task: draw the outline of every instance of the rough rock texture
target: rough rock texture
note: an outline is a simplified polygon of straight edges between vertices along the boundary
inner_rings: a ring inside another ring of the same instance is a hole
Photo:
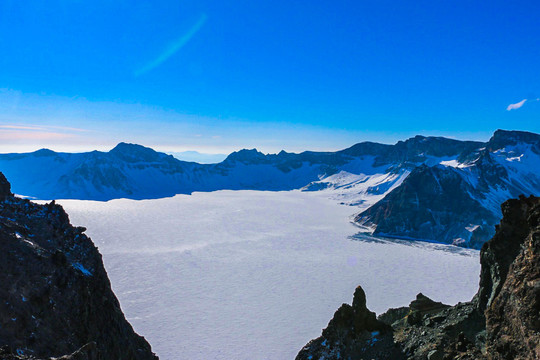
[[[433,240],[476,248],[481,248],[485,238],[493,235],[492,226],[487,225],[495,223],[496,217],[470,196],[473,189],[454,168],[439,166],[430,167],[425,165],[421,165],[413,170],[411,174],[403,181],[402,185],[391,192],[383,199],[355,217],[355,221],[360,225],[369,227],[376,226],[375,235]],[[466,229],[471,224],[484,224],[477,227],[472,234]]]
[[[4,346],[0,352],[2,359],[59,357],[63,359],[104,359],[157,359],[145,339],[137,335],[124,317],[118,301],[113,293],[99,253],[90,239],[84,234],[85,228],[72,226],[62,207],[52,202],[45,205],[40,205],[12,196],[4,176],[0,172],[0,285],[0,345]]]
[[[424,161],[429,157],[443,157],[472,152],[484,144],[472,141],[462,141],[440,137],[427,137],[418,135],[404,141],[398,141],[396,144],[385,149],[386,151],[377,158],[377,164],[393,163],[400,162],[415,163]]]
[[[460,304],[452,307],[434,302],[424,297],[424,301],[428,306],[418,308],[413,301],[406,309],[408,310],[405,316],[391,323],[394,330],[394,341],[399,346],[406,358],[411,359],[435,359],[439,358],[452,359],[472,359],[481,358],[481,350],[484,339],[484,325],[485,321],[481,313],[477,309],[476,304],[472,302]],[[388,312],[381,315],[380,319],[388,318]]]
[[[490,263],[490,279],[500,280],[492,288],[492,296],[487,297],[486,323],[487,341],[486,351],[490,359],[540,359],[540,202],[535,198],[508,201],[503,207],[504,217],[496,237],[486,247],[482,260],[487,261],[485,255],[488,251],[494,255],[487,259],[498,259],[498,263]],[[509,251],[503,251],[501,244],[506,237],[515,241]],[[497,279],[496,271],[500,272],[500,279]],[[503,266],[511,261],[510,267]],[[517,254],[511,262],[512,255]],[[519,238],[522,242],[516,243]]]
[[[385,331],[381,342],[370,343],[363,333],[357,335],[352,325],[354,316],[340,308],[321,337],[312,341],[300,351],[297,359],[352,359],[413,359],[417,360],[478,359],[500,360],[505,359],[540,359],[540,198],[531,196],[505,202],[502,206],[503,218],[493,238],[482,247],[481,254],[481,271],[479,291],[470,302],[458,304],[452,307],[433,301],[421,294],[407,307],[389,310],[378,317],[378,322],[392,326]],[[339,331],[332,331],[333,337],[328,336],[328,329],[335,328],[335,322],[340,324]],[[321,343],[326,339],[332,339],[330,350]],[[353,348],[345,344],[365,344]],[[371,313],[366,308],[364,312]]]
[[[93,342],[89,342],[91,343],[86,344],[71,354],[58,357],[50,357],[46,359],[47,360],[84,360],[91,359],[92,353],[96,351],[96,344]],[[0,360],[45,360],[43,358],[39,359],[31,355],[20,354],[14,354],[12,349],[8,346],[4,346],[0,348]]]
[[[376,319],[376,315],[367,309],[365,294],[361,287],[357,287],[353,299],[352,306],[344,303],[336,312],[333,318],[322,332],[322,336],[308,343],[300,352],[296,358],[298,360],[306,360],[323,358],[327,360],[355,358],[397,359],[402,358],[399,348],[394,345],[392,338],[392,328],[383,322]],[[317,357],[312,356],[317,353]]]

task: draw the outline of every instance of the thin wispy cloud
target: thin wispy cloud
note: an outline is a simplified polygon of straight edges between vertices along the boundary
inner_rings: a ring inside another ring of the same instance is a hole
[[[527,101],[532,102],[530,101],[536,102],[540,101],[540,98],[536,98],[534,99],[524,99],[521,101],[517,103],[508,105],[507,110],[508,111],[518,109],[522,107]]]
[[[0,140],[5,141],[15,141],[25,140],[30,141],[43,140],[63,140],[74,137],[74,134],[69,134],[56,132],[38,131],[33,131],[29,132],[17,130],[0,130]]]
[[[0,130],[4,129],[15,130],[41,131],[54,129],[55,130],[60,130],[72,132],[86,132],[90,130],[79,128],[60,126],[50,126],[30,125],[26,125],[10,124],[8,125],[0,125]]]
[[[163,52],[155,59],[146,65],[135,72],[135,76],[139,76],[161,65],[182,48],[185,44],[189,42],[198,31],[202,28],[205,23],[207,19],[206,14],[202,14],[198,21],[184,34],[176,40]]]
[[[524,99],[520,101],[520,102],[508,105],[507,110],[508,111],[518,109],[522,107],[527,100],[528,99]]]
[[[39,126],[35,126],[19,125],[0,125],[0,129],[20,130],[42,130],[43,128]]]
[[[14,124],[6,124],[0,125],[0,140],[3,144],[1,145],[18,144],[29,142],[35,145],[38,145],[44,142],[61,142],[63,141],[80,139],[82,134],[88,131],[84,129],[71,127],[27,124],[16,123]]]

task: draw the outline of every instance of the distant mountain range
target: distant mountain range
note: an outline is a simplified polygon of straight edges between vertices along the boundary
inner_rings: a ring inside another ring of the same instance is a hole
[[[205,164],[212,164],[221,162],[228,156],[225,154],[218,154],[202,153],[195,151],[184,151],[182,152],[168,152],[166,153],[172,155],[176,158],[183,161],[194,162]]]
[[[494,234],[494,226],[501,218],[499,204],[509,198],[521,195],[540,195],[540,135],[526,132],[497,130],[488,142],[461,141],[439,137],[417,136],[392,145],[364,142],[338,152],[316,152],[264,154],[255,149],[233,152],[222,162],[215,164],[203,164],[181,161],[173,157],[139,145],[121,143],[108,152],[60,153],[45,149],[23,154],[0,154],[0,170],[10,179],[15,193],[42,199],[73,199],[108,200],[117,198],[146,199],[165,197],[197,191],[232,190],[267,190],[274,191],[300,189],[304,191],[321,191],[345,204],[357,206],[360,212],[354,220],[364,230],[379,235],[436,241],[477,248]]]

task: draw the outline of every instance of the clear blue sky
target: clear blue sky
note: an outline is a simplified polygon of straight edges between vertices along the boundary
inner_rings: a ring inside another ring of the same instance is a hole
[[[169,151],[196,150],[210,152],[226,152],[245,147],[257,147],[265,151],[343,148],[363,140],[391,142],[419,133],[485,140],[496,128],[515,129],[540,132],[540,2],[536,1],[312,1],[152,1],[2,0],[0,8],[0,152],[34,150],[43,146],[64,151],[111,147],[118,141],[131,141]],[[508,105],[519,104],[509,111]]]

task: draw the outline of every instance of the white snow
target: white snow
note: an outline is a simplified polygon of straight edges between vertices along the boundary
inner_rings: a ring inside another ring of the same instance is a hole
[[[351,302],[355,287],[361,284],[367,295],[369,309],[380,313],[391,307],[407,305],[420,291],[436,300],[451,304],[471,299],[477,289],[479,270],[478,252],[436,244],[382,241],[366,236],[359,236],[363,241],[350,239],[358,229],[348,221],[359,208],[339,205],[324,192],[302,192],[218,191],[154,200],[116,200],[105,202],[61,200],[73,223],[85,226],[102,254],[114,290],[128,319],[139,334],[145,336],[161,359],[292,359],[309,340],[318,336],[341,304]]]
[[[521,194],[526,196],[533,195],[539,196],[540,176],[540,155],[533,151],[530,144],[517,144],[519,145],[509,146],[498,150],[491,155],[493,160],[505,168],[508,174],[508,178],[502,178],[502,184],[498,184],[490,187],[488,191],[484,193],[485,197],[476,199],[485,207],[495,214],[500,215],[500,204],[510,198],[515,198]],[[474,185],[476,183],[470,182]]]
[[[460,163],[455,159],[451,159],[453,160],[443,161],[441,161],[440,164],[444,166],[452,167],[456,168],[459,167]]]
[[[406,177],[411,173],[407,170],[402,170],[396,173],[386,173],[383,169],[379,168],[380,172],[373,171],[369,172],[356,174],[345,171],[341,171],[336,174],[326,177],[317,183],[328,184],[327,188],[318,191],[324,196],[332,199],[346,205],[355,206],[357,212],[363,211],[383,198],[390,192],[401,184]]]
[[[466,230],[472,233],[473,232],[481,225],[474,224],[470,224],[470,225],[466,227]]]

